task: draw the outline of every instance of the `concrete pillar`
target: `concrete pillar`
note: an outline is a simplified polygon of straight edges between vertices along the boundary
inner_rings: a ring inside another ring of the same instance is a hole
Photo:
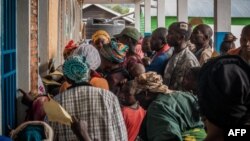
[[[135,28],[137,28],[140,32],[140,9],[141,11],[140,6],[140,2],[136,2],[138,3],[135,3],[135,11],[134,9],[135,13]]]
[[[157,5],[157,19],[158,27],[165,27],[165,0],[158,0]]]
[[[144,14],[145,21],[145,33],[151,33],[151,0],[145,0],[145,8],[144,9],[145,13],[144,11],[145,15]]]
[[[178,21],[187,22],[188,22],[188,0],[177,0],[177,15]]]
[[[231,31],[231,0],[214,0],[214,21],[215,19],[214,26],[215,27],[214,30],[215,48],[218,53],[220,49],[220,46],[226,33]]]
[[[39,0],[38,12],[38,46],[39,50],[38,54],[40,58],[40,61],[39,74],[41,74],[41,76],[47,75],[48,64],[49,60],[49,51],[48,42],[49,38],[48,31],[48,13],[49,9],[48,8],[49,4],[48,0]]]
[[[30,80],[30,29],[30,17],[31,13],[30,10],[31,1],[29,0],[18,0],[16,1],[17,11],[16,15],[17,35],[17,40],[16,44],[17,52],[17,58],[16,62],[17,66],[17,88],[20,88],[27,92],[29,92],[31,87]],[[27,109],[21,102],[21,95],[17,94],[17,104],[16,102],[17,109],[17,124],[19,124],[24,121],[25,117],[25,114],[23,114]]]

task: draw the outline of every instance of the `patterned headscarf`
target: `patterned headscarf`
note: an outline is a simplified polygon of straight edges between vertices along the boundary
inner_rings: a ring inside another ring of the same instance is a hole
[[[99,38],[105,39],[104,40],[104,44],[108,44],[109,43],[111,39],[109,35],[106,31],[102,30],[100,30],[96,31],[92,36],[92,40],[94,44]]]
[[[108,44],[104,44],[103,48],[100,51],[100,53],[103,57],[111,62],[116,63],[120,63],[124,62],[124,60],[126,55],[127,49],[128,51],[128,46],[121,43],[118,43],[113,41]]]
[[[63,74],[68,78],[76,83],[88,82],[90,78],[90,72],[89,67],[86,63],[85,58],[80,56],[70,56],[65,61],[63,65]]]
[[[101,62],[100,56],[98,51],[94,46],[85,44],[81,44],[77,49],[75,49],[72,55],[77,55],[83,57],[87,58],[86,59],[86,63],[90,66],[88,67],[92,70],[95,70],[100,66]]]
[[[151,92],[167,94],[172,92],[172,90],[171,90],[165,85],[163,83],[162,77],[155,72],[146,72],[148,73],[144,73],[139,76],[140,77],[135,78],[133,88],[139,90],[137,89],[144,91],[146,90]]]

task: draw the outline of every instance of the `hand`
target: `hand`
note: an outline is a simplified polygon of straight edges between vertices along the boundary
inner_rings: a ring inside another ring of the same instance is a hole
[[[87,131],[88,131],[87,124],[87,122],[82,120],[77,119],[75,116],[72,116],[72,121],[73,121],[71,125],[71,128],[74,133],[78,138],[79,140],[84,141],[91,141],[91,140]]]

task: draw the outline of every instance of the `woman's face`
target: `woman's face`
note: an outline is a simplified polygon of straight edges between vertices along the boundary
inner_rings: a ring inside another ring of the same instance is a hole
[[[94,43],[94,45],[98,50],[102,48],[104,43],[105,43],[105,40],[102,38],[98,38]]]

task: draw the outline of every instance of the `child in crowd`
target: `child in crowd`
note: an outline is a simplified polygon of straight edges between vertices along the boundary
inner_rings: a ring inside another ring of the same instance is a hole
[[[137,63],[132,65],[130,66],[132,67],[128,68],[128,71],[132,79],[134,79],[134,78],[139,76],[141,74],[145,73],[145,68],[143,64]]]
[[[133,85],[133,81],[129,81],[123,86],[118,96],[119,98],[120,103],[122,106],[122,112],[125,124],[127,129],[128,135],[128,141],[135,141],[136,138],[139,132],[140,127],[146,113],[146,111],[140,106],[135,98],[133,90],[131,89]]]

